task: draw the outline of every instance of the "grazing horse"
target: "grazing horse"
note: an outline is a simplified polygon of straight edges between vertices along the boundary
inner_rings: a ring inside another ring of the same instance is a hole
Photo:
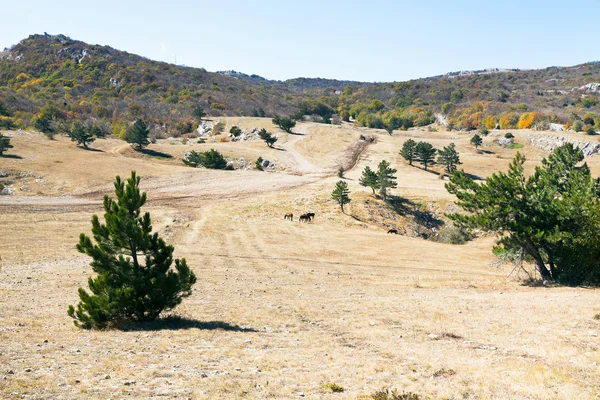
[[[310,216],[309,218],[308,214],[302,214],[299,218],[299,222],[309,222],[310,220]]]
[[[286,213],[284,217],[284,220],[288,220],[293,221],[293,213]]]
[[[391,234],[398,234],[398,230],[396,229],[391,229],[386,233]]]
[[[314,220],[315,214],[316,213],[311,212],[309,213],[304,214],[308,217],[309,221],[310,221]]]

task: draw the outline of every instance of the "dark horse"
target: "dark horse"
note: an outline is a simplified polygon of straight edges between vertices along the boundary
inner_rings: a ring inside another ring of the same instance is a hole
[[[293,221],[293,213],[286,213],[284,217],[284,220],[290,219],[288,220]]]
[[[299,222],[309,222],[310,220],[310,218],[308,214],[302,214],[299,218]]]
[[[398,230],[396,229],[391,229],[386,233],[391,234],[398,234]]]
[[[309,213],[303,214],[306,215],[308,217],[309,221],[310,221],[314,220],[315,214],[316,213],[311,212]]]

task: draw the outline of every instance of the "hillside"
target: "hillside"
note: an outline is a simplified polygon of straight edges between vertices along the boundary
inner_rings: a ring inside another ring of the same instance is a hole
[[[297,120],[306,115],[316,122],[329,122],[335,113],[345,120],[354,120],[357,125],[392,130],[428,125],[435,121],[435,114],[443,114],[451,128],[466,130],[500,127],[507,129],[545,127],[550,123],[566,124],[578,131],[596,131],[600,122],[599,111],[600,63],[589,63],[571,67],[551,67],[539,70],[502,70],[464,71],[405,82],[381,83],[364,83],[323,79],[299,78],[281,82],[233,71],[209,72],[203,69],[185,67],[151,60],[106,46],[92,45],[60,35],[33,35],[0,54],[0,102],[5,105],[0,110],[0,126],[25,128],[31,126],[33,118],[50,103],[53,111],[48,114],[59,123],[70,123],[76,119],[101,119],[114,128],[137,118],[144,118],[169,134],[188,133],[194,128],[192,109],[200,105],[209,116],[272,116],[276,114],[293,115]]]

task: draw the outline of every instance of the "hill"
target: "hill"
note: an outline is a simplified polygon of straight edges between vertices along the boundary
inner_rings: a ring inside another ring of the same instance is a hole
[[[77,119],[101,119],[114,128],[140,117],[169,134],[186,133],[194,129],[192,109],[200,105],[210,116],[272,116],[276,114],[293,115],[297,120],[309,115],[313,121],[330,122],[336,113],[344,120],[354,120],[357,125],[392,130],[432,124],[440,113],[438,120],[451,128],[466,130],[500,127],[508,129],[537,127],[545,128],[551,123],[563,124],[578,131],[596,131],[600,123],[600,63],[593,62],[572,67],[551,67],[539,70],[493,69],[478,71],[464,71],[404,82],[380,83],[367,83],[315,78],[300,78],[283,81],[275,81],[234,71],[209,72],[201,68],[192,68],[154,61],[106,46],[92,45],[61,35],[33,35],[0,54],[0,102],[5,105],[0,110],[2,127],[29,127],[35,115],[49,105],[54,109],[49,114],[53,119],[68,122]]]

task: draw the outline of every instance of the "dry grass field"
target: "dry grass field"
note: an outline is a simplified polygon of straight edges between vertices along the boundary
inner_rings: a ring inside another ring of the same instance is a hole
[[[0,197],[0,398],[13,399],[164,399],[369,399],[371,394],[386,387],[419,394],[422,399],[598,399],[600,391],[600,291],[590,288],[528,287],[506,267],[493,266],[493,237],[483,237],[459,246],[406,235],[387,235],[387,227],[415,224],[414,210],[442,219],[454,200],[437,174],[404,164],[397,152],[407,138],[431,141],[437,148],[455,142],[467,171],[482,178],[506,168],[517,150],[500,148],[491,135],[484,140],[483,152],[475,152],[466,134],[422,131],[396,132],[393,137],[382,131],[304,123],[295,128],[296,135],[283,134],[272,150],[262,142],[150,145],[151,151],[174,155],[170,158],[136,154],[127,144],[114,139],[98,140],[91,145],[96,151],[83,150],[62,136],[53,141],[33,132],[7,132],[14,146],[0,162],[0,170],[9,172],[15,194]],[[66,313],[67,306],[78,302],[77,288],[86,284],[91,271],[89,260],[74,249],[80,232],[90,232],[92,214],[102,212],[102,195],[110,193],[115,175],[128,176],[132,169],[140,174],[155,228],[176,250],[176,257],[185,257],[198,278],[193,294],[174,311],[179,318],[113,331],[86,331],[76,328]],[[229,157],[276,159],[276,172],[203,170],[186,167],[179,160],[184,151],[217,149]],[[392,191],[410,204],[403,212],[383,212],[383,204],[357,183],[366,164],[374,168],[384,158],[397,168],[398,188]],[[349,151],[361,133],[377,137],[346,176],[353,200],[344,215],[330,199],[338,163],[353,156]],[[528,157],[530,171],[546,153],[528,146],[526,136],[535,132],[514,132]],[[275,131],[268,119],[230,118],[226,126],[265,127]],[[282,220],[286,212],[297,214],[315,211],[316,221],[306,224]],[[595,175],[600,175],[600,157],[587,159]]]

